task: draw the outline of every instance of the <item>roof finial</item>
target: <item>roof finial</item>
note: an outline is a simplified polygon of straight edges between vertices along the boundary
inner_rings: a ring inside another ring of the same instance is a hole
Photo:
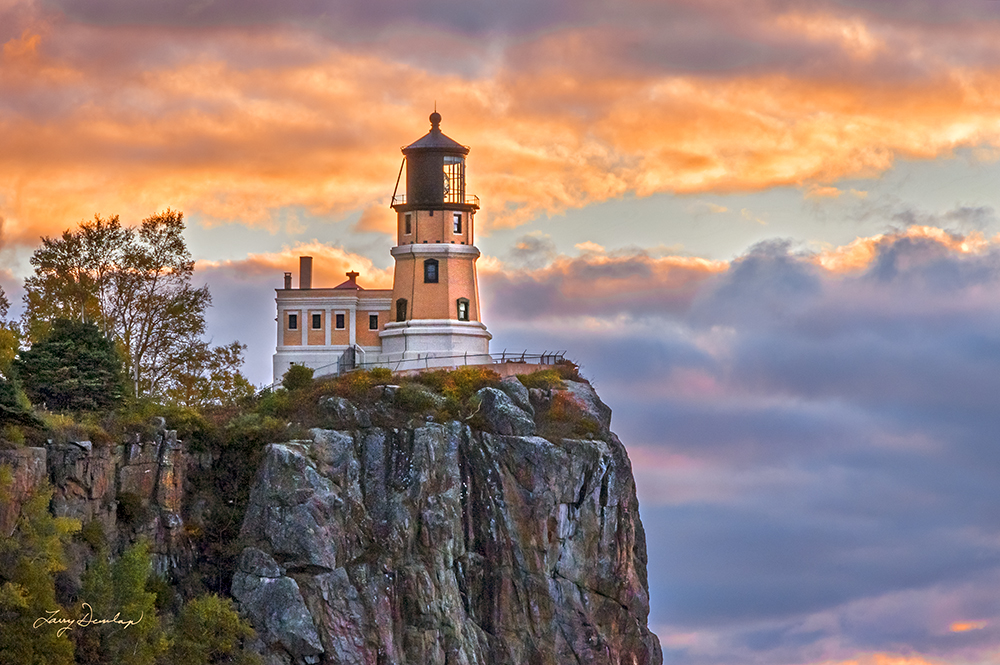
[[[431,131],[433,132],[440,131],[439,127],[441,120],[441,115],[437,112],[436,107],[436,99],[434,105],[434,110],[429,118],[432,125]]]

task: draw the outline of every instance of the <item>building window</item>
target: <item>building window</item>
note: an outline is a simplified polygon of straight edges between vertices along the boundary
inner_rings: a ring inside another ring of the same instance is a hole
[[[409,236],[412,232],[411,213],[405,213],[404,218],[404,234]]]
[[[339,312],[336,316],[336,329],[341,330],[345,329],[345,314]]]
[[[298,330],[298,318],[297,314],[288,314],[288,330]]]
[[[457,317],[459,321],[469,321],[469,300],[465,298],[461,298],[457,300]]]
[[[322,314],[312,314],[312,326],[311,326],[313,330],[318,330],[322,328]]]
[[[407,300],[401,298],[396,301],[396,321],[401,322],[406,320],[407,310]]]
[[[439,279],[439,274],[438,269],[439,267],[437,259],[428,259],[424,261],[424,283],[438,283]]]
[[[377,330],[379,326],[379,318],[378,314],[369,314],[369,330]]]
[[[462,213],[453,213],[453,234],[462,234]]]

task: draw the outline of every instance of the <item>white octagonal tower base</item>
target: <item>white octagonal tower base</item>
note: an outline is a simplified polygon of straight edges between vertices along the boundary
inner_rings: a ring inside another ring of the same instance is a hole
[[[445,319],[419,319],[388,323],[380,334],[383,352],[376,357],[366,358],[366,363],[376,363],[390,368],[394,371],[479,364],[489,364],[493,362],[489,354],[489,341],[492,337],[485,325],[477,321],[460,321]]]

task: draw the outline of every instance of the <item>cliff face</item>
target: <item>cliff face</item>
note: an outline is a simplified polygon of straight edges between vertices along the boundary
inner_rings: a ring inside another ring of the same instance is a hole
[[[548,440],[530,434],[533,428],[527,390],[507,383],[504,391],[488,388],[480,396],[490,433],[458,423],[427,423],[409,428],[352,427],[343,431],[314,429],[310,440],[270,445],[251,494],[241,534],[246,543],[232,585],[233,594],[257,630],[267,663],[394,664],[496,664],[603,663],[660,664],[662,658],[657,638],[647,628],[648,603],[645,543],[629,460],[622,443],[605,429],[611,415],[587,384],[571,384],[569,392],[605,427],[602,438]],[[336,407],[358,422],[356,411],[342,401]],[[553,396],[537,392],[531,396],[536,404]]]
[[[312,429],[308,440],[267,445],[246,509],[235,551],[240,553],[230,591],[253,624],[267,665],[308,663],[382,665],[661,664],[662,656],[656,636],[649,632],[645,540],[626,450],[609,429],[611,413],[587,383],[567,381],[564,390],[526,389],[514,378],[476,393],[476,410],[464,421],[430,422],[432,410],[402,408],[409,400],[438,405],[445,397],[410,387],[385,386],[383,397],[358,406],[341,397],[320,397],[326,429]],[[155,435],[142,444],[138,435],[119,447],[96,447],[85,441],[48,444],[45,448],[0,450],[0,464],[12,469],[8,497],[0,501],[0,531],[11,532],[23,501],[47,479],[53,487],[52,510],[58,515],[99,522],[115,552],[142,535],[150,540],[157,571],[174,580],[189,573],[196,578],[198,550],[188,540],[182,514],[195,529],[205,520],[205,489],[192,486],[200,470],[226,470],[222,459],[189,454],[161,419]],[[90,556],[87,544],[73,542],[66,586],[72,593]],[[218,565],[220,588],[232,569]]]
[[[46,447],[0,450],[0,464],[11,467],[13,484],[11,501],[0,504],[0,532],[9,533],[13,530],[23,501],[47,479],[53,488],[52,511],[56,516],[76,518],[85,524],[91,521],[99,521],[107,537],[114,543],[119,539],[126,543],[141,535],[150,540],[156,572],[164,573],[176,567],[178,558],[184,552],[181,514],[185,469],[190,462],[173,430],[161,430],[149,441],[141,442],[137,435],[126,444],[113,447],[95,447],[88,441],[49,443]],[[122,524],[118,519],[119,499],[130,494],[139,513],[131,524]],[[84,564],[81,551],[71,555],[71,566],[77,575]]]

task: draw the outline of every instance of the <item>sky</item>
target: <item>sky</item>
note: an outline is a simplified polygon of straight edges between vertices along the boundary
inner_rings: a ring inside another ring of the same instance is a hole
[[[248,345],[245,371],[256,384],[268,383],[275,340],[273,290],[302,255],[314,256],[314,285],[333,286],[354,268],[363,287],[390,286],[393,216],[388,206],[404,146],[423,135],[435,104],[445,133],[469,147],[468,184],[481,200],[476,226],[483,319],[493,334],[492,350],[566,350],[614,411],[612,426],[626,444],[633,464],[649,550],[650,624],[664,646],[665,662],[678,665],[968,665],[1000,662],[1000,38],[1000,2],[989,0],[617,0],[388,0],[384,2],[217,0],[0,0],[0,283],[16,306],[38,240],[100,214],[133,223],[166,208],[184,211],[197,282],[210,286],[209,334],[218,345],[238,339]]]

